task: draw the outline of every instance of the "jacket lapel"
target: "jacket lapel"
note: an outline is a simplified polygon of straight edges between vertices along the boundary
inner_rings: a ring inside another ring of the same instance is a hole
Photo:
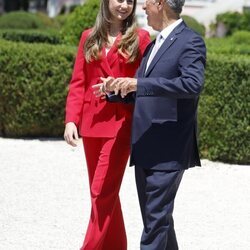
[[[113,76],[112,67],[113,64],[117,61],[119,56],[118,54],[118,50],[117,45],[119,42],[121,38],[121,34],[119,34],[113,45],[110,49],[106,55],[106,50],[104,46],[102,49],[102,56],[100,65],[103,69],[108,75]]]
[[[149,48],[147,52],[145,57],[144,58],[142,64],[143,62],[142,67],[143,65],[142,69],[142,73],[143,77],[145,74],[147,63],[147,62],[152,51],[156,41],[156,39],[154,39],[151,43]]]
[[[136,73],[136,77],[143,77],[145,72],[148,59],[151,52],[155,43],[155,40],[153,40],[147,47],[143,55],[143,57],[141,61],[140,65]]]
[[[149,66],[146,72],[145,71],[145,76],[147,76],[151,71],[164,53],[176,40],[178,38],[178,34],[186,27],[186,24],[183,22],[181,22],[169,35],[164,42],[157,53],[156,54]],[[150,52],[147,58],[147,60],[150,54]],[[145,64],[146,66],[146,63]]]

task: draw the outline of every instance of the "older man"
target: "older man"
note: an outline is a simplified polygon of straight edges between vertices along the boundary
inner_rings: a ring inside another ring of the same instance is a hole
[[[128,99],[127,93],[134,92],[135,100],[135,107],[132,128],[132,138],[131,165],[135,165],[136,181],[144,227],[141,239],[141,250],[177,250],[178,246],[175,233],[173,218],[174,200],[184,172],[188,168],[200,165],[196,134],[197,120],[197,110],[199,95],[203,87],[206,55],[206,49],[203,39],[186,25],[179,15],[186,0],[146,0],[142,8],[146,11],[149,26],[160,32],[155,41],[151,43],[147,49],[141,64],[137,72],[136,78],[103,79],[104,85],[100,88],[101,92],[105,87]],[[182,212],[185,213],[185,207]],[[112,102],[113,95],[110,99]]]

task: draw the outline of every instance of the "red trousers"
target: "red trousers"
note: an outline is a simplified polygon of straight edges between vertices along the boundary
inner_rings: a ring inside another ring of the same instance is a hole
[[[84,242],[81,250],[127,250],[127,241],[121,206],[119,196],[120,187],[129,155],[130,147],[130,136],[119,136],[115,138],[100,138],[84,137],[83,142],[86,158],[88,170],[91,199],[91,215]]]

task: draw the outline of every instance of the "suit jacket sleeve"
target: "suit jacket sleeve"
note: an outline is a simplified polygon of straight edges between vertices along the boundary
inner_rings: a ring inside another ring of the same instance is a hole
[[[179,59],[178,67],[178,71],[180,72],[178,77],[172,79],[168,79],[163,77],[158,77],[138,78],[137,93],[136,97],[143,96],[167,96],[171,98],[192,98],[199,95],[202,90],[204,81],[204,75],[206,56],[206,50],[205,45],[203,39],[199,36],[195,34],[190,39],[184,46],[183,51]]]
[[[140,63],[142,59],[144,52],[151,41],[150,38],[149,32],[141,29],[138,30],[139,44],[139,59],[138,57],[139,63]],[[135,101],[135,93],[129,93],[126,97],[122,98],[120,95],[116,95],[111,93],[112,94],[107,95],[106,97],[107,101],[112,102],[132,103]]]
[[[66,112],[65,123],[72,122],[73,122],[78,126],[81,115],[82,107],[84,99],[84,83],[85,81],[84,66],[86,62],[84,56],[83,46],[87,36],[88,32],[89,31],[85,31],[82,35],[79,43],[78,50],[76,57],[73,71],[71,81],[70,81],[68,94],[66,102]]]

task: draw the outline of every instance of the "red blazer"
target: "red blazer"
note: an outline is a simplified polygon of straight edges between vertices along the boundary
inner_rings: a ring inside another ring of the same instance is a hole
[[[66,103],[66,115],[65,122],[74,122],[79,129],[80,136],[95,137],[115,137],[121,127],[127,131],[130,136],[131,123],[133,107],[131,104],[115,103],[111,103],[94,96],[91,86],[100,82],[100,77],[106,77],[110,76],[117,77],[133,77],[141,61],[144,50],[150,42],[150,37],[148,32],[138,28],[139,45],[140,55],[137,61],[133,63],[127,63],[127,60],[123,56],[118,53],[117,44],[121,38],[120,34],[106,56],[105,48],[103,48],[101,59],[88,63],[86,62],[83,49],[84,43],[91,30],[87,30],[82,33],[73,71],[72,78],[69,86],[69,90]]]

